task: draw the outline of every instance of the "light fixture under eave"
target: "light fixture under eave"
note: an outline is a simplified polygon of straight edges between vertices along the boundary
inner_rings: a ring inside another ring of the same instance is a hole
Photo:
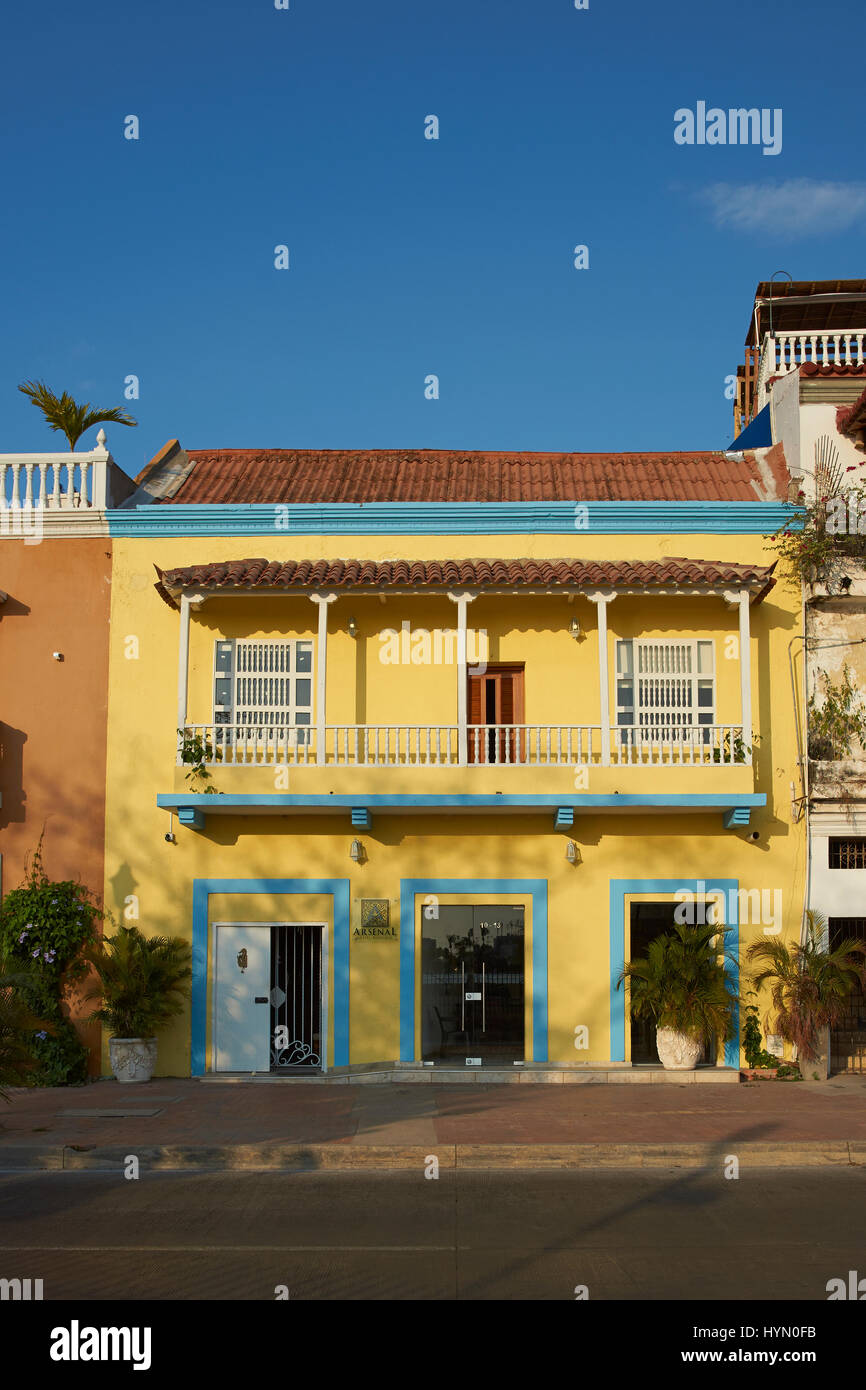
[[[357,634],[357,625],[354,617],[349,617],[347,625],[347,629],[350,637],[355,638]]]
[[[578,846],[574,841],[570,840],[567,844],[566,853],[566,859],[571,865],[576,865],[582,862],[581,852]]]
[[[352,841],[350,849],[350,857],[354,863],[359,863],[363,862],[364,856],[364,847],[362,842],[356,839]]]
[[[572,617],[569,627],[569,634],[576,640],[580,638],[582,634],[580,623],[577,617]]]

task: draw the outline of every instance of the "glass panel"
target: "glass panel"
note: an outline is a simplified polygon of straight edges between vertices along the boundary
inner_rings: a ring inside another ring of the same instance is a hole
[[[301,706],[309,706],[311,702],[311,680],[307,678],[295,680],[295,704]]]
[[[713,641],[698,641],[698,672],[701,674],[712,674],[714,669],[714,664]]]
[[[466,905],[438,906],[438,917],[428,918],[422,908],[422,1058],[427,1061],[465,1065],[466,1057],[479,1058],[486,1064],[508,1064],[524,1058],[524,949],[525,909],[523,905],[470,906]]]
[[[308,643],[298,643],[296,647],[296,656],[295,667],[298,672],[311,672],[312,668],[312,644]]]
[[[709,681],[700,681],[698,685],[698,707],[702,709],[712,709],[713,701],[713,683]]]
[[[617,673],[629,676],[633,674],[633,658],[632,643],[630,639],[627,641],[617,641]]]

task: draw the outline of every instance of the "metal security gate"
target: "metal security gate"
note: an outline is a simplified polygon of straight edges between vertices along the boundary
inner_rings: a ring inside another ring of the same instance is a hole
[[[830,1073],[866,1073],[866,992],[859,981],[847,999],[843,1016],[830,1035]],[[829,947],[834,950],[844,939],[853,937],[866,944],[866,917],[829,917]]]
[[[322,1064],[321,1022],[322,1018],[322,926],[307,924],[280,924],[271,927],[270,1023],[271,1029],[271,1072],[319,1069]]]

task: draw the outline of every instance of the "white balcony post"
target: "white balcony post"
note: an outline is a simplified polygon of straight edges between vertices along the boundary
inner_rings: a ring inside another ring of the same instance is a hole
[[[190,619],[190,595],[183,593],[180,599],[180,620],[179,641],[177,729],[181,730],[185,728],[187,715],[188,695],[189,645]],[[178,733],[178,740],[183,736]]]
[[[467,699],[468,695],[467,676],[467,606],[476,596],[473,591],[448,592],[448,598],[457,604],[458,616],[457,670],[458,674],[458,766],[468,766]]]
[[[609,682],[607,606],[617,595],[614,590],[601,590],[585,594],[587,598],[596,605],[598,620],[598,650],[599,670],[601,761],[602,766],[609,766],[611,762],[610,689]]]
[[[106,445],[106,436],[104,430],[100,429],[97,436],[97,446],[92,450],[91,495],[90,506],[96,510],[105,510],[107,503],[107,474],[109,455]],[[81,470],[82,486],[82,506],[87,506],[85,470],[85,466],[82,462]]]
[[[316,743],[316,765],[323,766],[326,762],[326,694],[327,658],[328,605],[336,600],[338,596],[334,593],[319,593],[308,596],[318,606],[316,713],[317,738]]]
[[[198,611],[206,600],[206,595],[199,593],[183,593],[180,599],[179,655],[178,664],[178,693],[177,728],[181,731],[185,729],[187,717],[190,626],[190,615],[193,610]],[[180,733],[177,736],[179,746],[182,737]],[[177,758],[180,762],[180,752]]]
[[[751,696],[750,608],[750,596],[748,590],[740,590],[738,595],[739,613],[739,636],[740,658],[742,739],[745,751],[745,759],[748,764],[752,763],[751,742],[752,731]]]

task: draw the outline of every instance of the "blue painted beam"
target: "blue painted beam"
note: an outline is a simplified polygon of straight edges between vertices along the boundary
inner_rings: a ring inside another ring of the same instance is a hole
[[[106,511],[111,537],[262,535],[278,541],[285,535],[368,535],[372,534],[427,535],[561,534],[573,536],[607,534],[739,534],[770,535],[785,525],[797,527],[797,508],[777,502],[667,501],[575,501],[442,503],[394,502],[313,504],[226,504],[144,505]]]
[[[564,802],[562,792],[550,794],[371,794],[363,797],[363,809],[386,811],[441,809],[481,811],[505,808],[524,810],[558,810],[565,805],[578,812],[607,809],[731,810],[737,808],[757,808],[766,806],[766,793],[644,793],[578,794]],[[215,813],[244,809],[273,812],[309,809],[357,809],[358,794],[300,794],[278,793],[214,794],[179,792],[157,795],[157,805],[162,809],[198,808]]]
[[[731,829],[737,826],[749,825],[750,821],[750,808],[747,806],[736,806],[726,811],[723,817],[723,824],[725,829]]]
[[[372,825],[372,817],[369,809],[362,807],[353,807],[351,811],[351,822],[353,827],[364,829],[371,829]]]
[[[179,824],[188,828],[200,831],[205,829],[205,816],[203,811],[195,807],[186,805],[180,805],[176,808]]]
[[[569,806],[561,806],[556,809],[554,820],[554,827],[559,828],[572,827],[574,820],[574,808]]]

